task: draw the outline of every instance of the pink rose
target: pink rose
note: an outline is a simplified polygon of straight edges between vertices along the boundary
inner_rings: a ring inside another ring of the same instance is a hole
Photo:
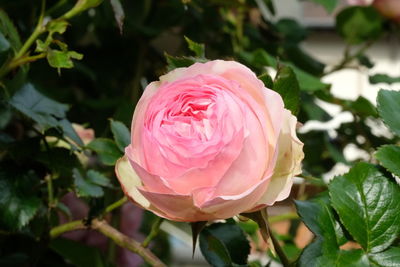
[[[124,157],[116,163],[116,173],[124,191],[129,198],[138,205],[162,217],[177,221],[193,222],[228,218],[243,212],[254,211],[289,197],[293,176],[301,172],[300,162],[304,156],[302,150],[303,144],[297,139],[295,131],[297,120],[284,106],[280,95],[266,87],[250,69],[236,62],[216,60],[205,63],[197,63],[187,68],[178,68],[160,77],[160,81],[154,82],[148,85],[136,107],[132,123],[131,145],[126,148]]]

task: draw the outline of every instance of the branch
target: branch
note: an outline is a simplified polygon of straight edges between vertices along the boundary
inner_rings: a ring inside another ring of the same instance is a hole
[[[82,220],[73,221],[53,228],[50,232],[50,237],[55,238],[67,232],[82,229],[86,229],[91,228],[98,231],[112,240],[118,245],[127,249],[139,255],[148,263],[152,266],[159,267],[166,267],[166,265],[159,260],[149,249],[143,247],[140,243],[129,237],[123,234],[108,224],[106,221],[102,220],[94,219],[89,226],[86,226]]]
[[[96,219],[92,221],[92,228],[100,232],[114,241],[118,245],[127,249],[139,255],[148,263],[152,266],[159,267],[167,266],[159,260],[151,251],[141,246],[141,244],[133,239],[123,234],[111,226],[104,220],[98,220]]]

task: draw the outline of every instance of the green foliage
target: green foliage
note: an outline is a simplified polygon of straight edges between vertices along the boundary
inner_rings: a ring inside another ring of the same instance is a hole
[[[372,84],[386,83],[387,84],[399,83],[400,81],[400,77],[392,77],[386,74],[375,74],[369,77],[369,82]]]
[[[68,239],[62,238],[57,238],[50,243],[50,248],[63,257],[67,259],[71,263],[75,266],[80,267],[94,266],[99,267],[103,267],[107,266],[104,262],[102,254],[99,249],[85,245],[79,242]]]
[[[120,150],[124,153],[125,152],[125,148],[129,145],[131,141],[130,138],[130,132],[128,128],[121,122],[112,120],[110,120],[110,124],[111,130],[112,131],[115,142]]]
[[[113,140],[105,138],[97,138],[88,144],[87,147],[88,148],[94,151],[98,154],[100,160],[106,165],[111,165],[109,166],[115,165],[116,161],[122,156],[122,154],[119,148]]]
[[[380,164],[395,175],[399,177],[400,177],[400,168],[399,164],[400,160],[400,147],[395,145],[386,145],[381,147],[380,147],[375,154],[376,160],[377,158],[380,163]]]
[[[6,166],[2,165],[0,172],[0,196],[0,225],[4,226],[12,230],[19,230],[29,223],[37,213],[41,205],[40,198],[31,190],[34,185],[37,184],[37,177],[31,172],[24,173],[13,170],[9,170]]]
[[[359,44],[366,41],[370,41],[378,38],[382,33],[383,24],[383,20],[381,16],[374,8],[370,7],[353,6],[343,10],[337,15],[336,20],[336,28],[339,34],[350,44]]]
[[[299,84],[297,80],[296,75],[290,67],[284,67],[278,70],[278,74],[276,78],[272,89],[281,95],[285,105],[285,108],[291,111],[293,115],[297,115],[299,107],[299,101],[300,97],[299,92],[300,92],[299,88]]]
[[[200,234],[200,248],[203,254],[209,263],[214,266],[226,266],[245,265],[247,262],[247,257],[250,251],[250,247],[242,229],[235,224],[227,223],[215,223],[203,229]]]
[[[390,129],[393,132],[400,137],[400,120],[397,119],[400,117],[400,111],[399,107],[400,99],[400,92],[385,90],[380,90],[377,97],[378,111],[383,120]]]
[[[388,248],[400,233],[400,218],[396,212],[400,207],[400,187],[376,170],[375,167],[365,163],[359,163],[347,174],[343,176],[337,177],[330,183],[329,188],[332,204],[339,216],[341,221],[349,232],[362,247],[366,253],[373,253],[380,252]]]

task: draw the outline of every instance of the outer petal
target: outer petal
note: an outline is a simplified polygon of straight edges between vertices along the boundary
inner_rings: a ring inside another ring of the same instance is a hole
[[[304,144],[296,137],[296,129],[297,119],[289,111],[285,109],[284,114],[284,121],[278,142],[278,157],[271,181],[266,191],[260,200],[258,201],[257,206],[272,205],[275,201],[280,201],[288,197],[290,192],[293,181],[293,177],[301,173],[301,162],[304,157],[304,154],[302,150]]]
[[[148,199],[143,196],[138,189],[142,186],[140,179],[136,173],[131,166],[127,157],[125,156],[117,161],[115,168],[116,174],[119,181],[124,192],[130,200],[143,208],[149,210],[162,217],[166,217],[167,218],[165,214],[150,203]]]

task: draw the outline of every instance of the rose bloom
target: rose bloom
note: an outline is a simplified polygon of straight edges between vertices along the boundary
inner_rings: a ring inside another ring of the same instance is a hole
[[[171,220],[191,222],[225,219],[243,212],[255,211],[288,197],[292,184],[293,176],[301,172],[301,161],[304,156],[302,150],[303,144],[298,139],[295,132],[297,120],[284,106],[281,96],[264,85],[250,69],[236,62],[217,60],[204,63],[197,63],[187,68],[178,68],[160,77],[160,81],[149,83],[135,109],[131,130],[131,144],[125,149],[125,156],[116,163],[116,173],[124,191],[129,198],[138,205],[160,216]]]

